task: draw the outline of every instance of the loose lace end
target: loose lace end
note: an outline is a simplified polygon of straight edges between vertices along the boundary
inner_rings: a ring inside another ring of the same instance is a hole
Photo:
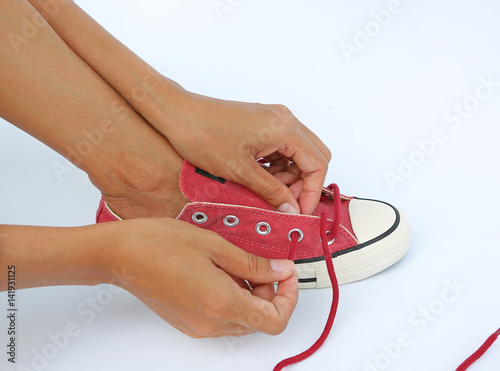
[[[327,338],[331,330],[337,311],[339,299],[339,290],[338,281],[335,272],[328,244],[328,237],[326,233],[327,215],[323,212],[321,215],[320,234],[322,243],[324,257],[332,287],[333,294],[331,307],[328,318],[323,331],[319,338],[310,348],[299,354],[281,361],[274,367],[273,371],[280,371],[284,368],[293,364],[303,361],[315,353],[323,344]],[[331,184],[328,188],[332,189],[334,200],[334,222],[330,237],[336,238],[339,229],[340,215],[340,203],[341,203],[339,190],[337,184]],[[297,235],[292,238],[289,258],[292,260],[295,256],[297,247]]]
[[[481,357],[485,354],[485,353],[497,339],[500,335],[500,328],[492,334],[481,346],[481,347],[462,363],[456,370],[457,371],[464,371],[467,369],[475,362]]]

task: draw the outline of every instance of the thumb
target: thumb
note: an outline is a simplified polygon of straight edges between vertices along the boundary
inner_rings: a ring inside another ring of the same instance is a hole
[[[300,208],[298,203],[289,188],[266,170],[256,162],[252,160],[252,164],[243,172],[244,175],[238,178],[237,182],[252,190],[261,197],[276,210],[285,213],[300,214]]]
[[[298,276],[294,268],[294,263],[289,260],[269,260],[246,252],[224,240],[226,243],[212,250],[211,258],[213,263],[228,274],[252,282],[253,289],[249,295],[247,290],[233,290],[230,294],[234,295],[235,300],[232,307],[239,315],[237,322],[244,327],[265,333],[275,335],[284,331],[297,303],[298,297]],[[254,284],[271,284],[278,281],[277,291],[268,297],[257,293]]]
[[[267,259],[247,252],[224,240],[224,248],[212,249],[210,258],[221,269],[228,273],[251,282],[260,284],[276,282],[285,280],[294,274],[294,262],[286,259],[278,260]]]

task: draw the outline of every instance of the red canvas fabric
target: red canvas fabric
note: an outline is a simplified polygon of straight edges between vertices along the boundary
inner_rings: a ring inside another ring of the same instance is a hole
[[[312,216],[306,215],[286,214],[274,211],[265,201],[252,191],[238,184],[227,181],[215,180],[205,175],[198,173],[193,165],[184,161],[180,178],[180,188],[184,195],[193,202],[185,207],[178,219],[218,233],[234,244],[248,252],[268,258],[283,259],[288,258],[290,240],[287,235],[293,228],[298,228],[303,232],[304,236],[296,255],[296,260],[323,257],[323,250],[319,234],[320,216],[323,212],[327,219],[327,231],[331,231],[334,218],[334,200],[323,196]],[[329,247],[330,253],[337,252],[357,244],[350,221],[348,210],[349,198],[343,196],[340,202],[340,227],[336,239]],[[261,221],[269,224],[272,232],[264,236],[256,234],[255,227]],[[223,222],[224,216],[235,215],[240,220],[236,227],[227,227]],[[203,212],[208,218],[204,224],[198,224],[191,218],[195,212]]]
[[[265,201],[252,191],[238,184],[220,179],[216,180],[208,174],[198,170],[188,162],[184,162],[180,176],[180,187],[182,192],[191,202],[181,212],[177,218],[205,229],[215,231],[232,243],[248,252],[267,258],[284,259],[288,258],[290,241],[288,237],[290,230],[300,228],[304,235],[296,254],[296,260],[315,258],[323,256],[323,250],[318,232],[320,223],[320,214],[325,213],[327,231],[331,231],[334,218],[334,202],[332,198],[323,196],[312,216],[306,215],[286,214],[274,211]],[[335,240],[329,247],[330,253],[334,253],[355,245],[357,241],[351,226],[348,209],[350,198],[341,195],[339,220],[340,227]],[[97,223],[119,220],[115,214],[110,211],[102,199],[97,214]],[[260,222],[269,223],[272,232],[264,236],[256,234],[255,227]],[[240,222],[235,227],[229,228],[223,222],[223,218],[229,215],[236,215]],[[203,212],[208,218],[204,224],[196,224],[192,217],[195,212]]]
[[[320,218],[301,215],[290,215],[249,207],[204,203],[193,203],[186,206],[178,218],[192,224],[197,225],[192,219],[192,215],[197,212],[202,212],[208,216],[207,222],[198,226],[216,232],[234,244],[248,252],[267,258],[282,259],[287,259],[289,255],[290,242],[288,235],[292,229],[300,228],[304,236],[295,256],[296,260],[323,256],[323,252],[319,232]],[[340,229],[336,239],[329,247],[330,252],[335,252],[357,243],[351,234],[344,229]],[[259,222],[264,222],[270,224],[271,232],[267,235],[257,235],[255,228]],[[239,222],[235,227],[227,227],[223,222],[223,218],[232,215],[238,216]],[[333,220],[327,219],[327,229],[331,230]]]
[[[96,222],[99,223],[109,222],[119,220],[116,215],[111,212],[107,206],[104,200],[104,199],[101,198],[99,206],[97,211],[96,218]]]
[[[304,215],[286,214],[274,211],[265,201],[252,191],[240,185],[215,177],[196,168],[184,161],[180,177],[180,189],[191,202],[179,214],[178,219],[218,233],[229,241],[248,252],[267,258],[299,260],[326,256],[357,244],[349,218],[348,209],[350,198],[341,196],[336,185],[326,189],[313,215]],[[337,310],[339,290],[332,259],[325,259],[332,286],[333,294],[330,313],[324,330],[317,341],[308,349],[300,354],[282,361],[275,367],[276,371],[307,358],[320,348],[328,336],[333,324]],[[97,214],[97,223],[106,222],[120,219],[111,212],[102,199]],[[270,231],[265,235],[257,233],[256,226],[260,223],[266,223]],[[232,226],[224,222],[224,218],[238,219],[238,223]],[[202,223],[196,223],[196,213],[203,213],[204,219]],[[300,229],[302,236],[296,230]]]
[[[223,184],[208,177],[196,172],[196,167],[187,162],[183,162],[180,178],[180,188],[184,195],[192,202],[202,202],[246,206],[272,211],[271,206],[259,196],[248,188],[233,182],[225,181]],[[354,235],[349,217],[348,208],[351,197],[341,196],[341,203],[340,224],[346,228],[350,233]],[[324,211],[329,219],[333,219],[333,200],[323,197],[322,200],[314,210],[313,215],[319,217]]]

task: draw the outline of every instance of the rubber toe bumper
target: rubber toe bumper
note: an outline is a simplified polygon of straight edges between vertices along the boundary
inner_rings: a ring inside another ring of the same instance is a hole
[[[411,236],[411,229],[407,219],[404,214],[394,207],[384,202],[373,200],[355,198],[350,201],[349,211],[352,227],[358,241],[357,245],[332,254],[333,261],[338,279],[340,285],[360,280],[371,276],[391,266],[404,256],[410,244]],[[299,288],[321,288],[331,286],[328,276],[326,265],[323,258],[300,262],[296,260],[296,268],[299,274]]]

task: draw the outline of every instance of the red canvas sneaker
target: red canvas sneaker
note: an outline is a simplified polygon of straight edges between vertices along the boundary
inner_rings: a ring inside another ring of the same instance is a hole
[[[403,256],[409,247],[411,231],[405,216],[394,207],[385,202],[342,196],[335,184],[326,187],[313,215],[287,214],[275,211],[259,196],[245,187],[215,176],[184,162],[181,170],[180,181],[181,192],[192,202],[184,207],[177,219],[214,231],[245,251],[267,258],[293,260],[299,276],[299,288],[333,287],[333,294],[330,312],[324,330],[316,342],[304,352],[284,360],[277,364],[273,370],[278,371],[310,356],[323,345],[332,327],[338,306],[339,290],[338,285],[363,279],[377,273],[393,264]],[[97,214],[97,223],[121,219],[109,209],[102,199]]]
[[[184,161],[180,178],[181,191],[192,202],[186,205],[177,218],[216,232],[244,250],[267,258],[280,259],[292,259],[299,274],[299,288],[316,288],[332,286],[333,292],[331,308],[324,330],[316,342],[304,352],[279,362],[273,371],[279,371],[310,356],[323,345],[332,327],[337,310],[339,293],[338,284],[353,282],[370,276],[390,266],[402,257],[409,247],[411,232],[407,219],[398,209],[384,202],[373,200],[342,196],[335,184],[324,188],[322,197],[312,216],[286,214],[274,211],[265,201],[247,188],[214,176]],[[456,371],[463,371],[483,355],[500,335],[500,328],[485,341],[480,348],[458,367]],[[102,199],[97,214],[97,223],[120,220],[107,206]]]
[[[184,161],[180,177],[180,189],[191,202],[182,210],[177,219],[214,231],[246,251],[266,258],[294,260],[299,279],[299,288],[319,288],[332,286],[326,265],[319,231],[322,213],[326,219],[326,223],[329,254],[333,260],[339,284],[344,284],[366,278],[383,270],[398,261],[408,249],[412,232],[404,214],[394,207],[384,202],[339,195],[338,206],[334,200],[334,186],[325,187],[320,201],[312,216],[306,215],[286,214],[275,211],[261,198],[253,192],[240,185],[214,176]],[[121,219],[109,209],[102,199],[97,215],[97,223]],[[336,236],[331,233],[334,226],[336,208],[339,214],[339,224]],[[295,251],[290,251],[293,235],[298,238]]]

